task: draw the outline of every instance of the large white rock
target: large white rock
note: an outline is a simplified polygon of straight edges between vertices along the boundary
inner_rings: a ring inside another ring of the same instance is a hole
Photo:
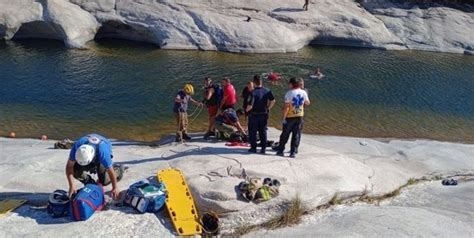
[[[474,205],[471,200],[474,193],[474,182],[462,182],[457,186],[442,186],[439,181],[434,181],[417,185],[402,191],[401,195],[380,205],[356,204],[352,206],[341,205],[324,213],[317,213],[304,217],[302,224],[296,226],[270,231],[260,230],[245,237],[311,237],[315,236],[328,237],[435,237],[472,237],[474,230]]]
[[[396,140],[386,141],[358,138],[304,135],[297,159],[276,156],[270,150],[267,155],[249,154],[246,148],[226,147],[223,142],[211,142],[199,140],[185,144],[167,144],[160,147],[151,147],[138,143],[113,141],[114,160],[129,167],[128,171],[119,185],[120,189],[125,189],[133,182],[156,174],[159,169],[177,168],[183,171],[200,211],[211,210],[228,215],[222,221],[222,228],[227,231],[244,224],[261,222],[278,212],[282,204],[299,194],[305,204],[313,208],[330,200],[335,193],[342,197],[355,196],[367,192],[371,194],[383,194],[394,190],[411,178],[429,177],[437,175],[472,174],[474,170],[472,159],[474,152],[474,145],[470,145],[422,140],[412,141]],[[28,139],[8,139],[0,138],[0,199],[7,197],[20,197],[27,198],[31,204],[44,204],[48,194],[56,189],[67,189],[64,167],[68,156],[69,150],[52,150],[53,142]],[[103,230],[97,228],[103,226],[111,227],[107,234],[123,236],[144,235],[149,233],[134,223],[152,224],[155,230],[150,232],[161,237],[171,235],[166,227],[157,221],[168,217],[165,213],[148,216],[131,215],[132,210],[113,206],[111,210],[99,213],[84,224],[95,224],[83,228],[80,234],[95,236],[105,235]],[[67,236],[79,232],[74,224],[67,223],[67,219],[59,220],[52,219],[44,212],[28,208],[23,208],[10,218],[0,220],[0,237],[21,236],[41,231],[48,237],[57,231],[59,236]],[[235,188],[242,180],[243,169],[248,176],[277,178],[281,181],[280,196],[267,202],[259,204],[248,203],[239,198]],[[269,138],[278,138],[279,131],[270,128]],[[50,227],[41,225],[56,222],[62,223]],[[16,227],[12,230],[6,228],[20,223],[25,225]],[[397,217],[406,210],[399,208]],[[430,214],[424,213],[419,216],[424,219]],[[166,219],[163,224],[171,224]],[[120,222],[121,229],[115,222]],[[353,219],[358,219],[356,213]]]
[[[60,36],[68,47],[77,48],[84,47],[86,42],[93,40],[99,25],[95,18],[89,13],[83,10],[77,5],[73,4],[66,0],[47,0],[44,5],[46,14],[43,15],[45,22],[51,25]]]
[[[4,2],[0,2],[0,38],[6,39],[19,38],[45,38],[62,40],[67,47],[76,48],[84,47],[86,42],[93,40],[99,25],[94,16],[83,10],[77,5],[73,4],[66,0],[46,0],[42,1],[26,0],[17,1],[9,0],[4,0]]]
[[[415,5],[405,4],[395,4],[386,1],[382,3],[369,3],[365,4],[366,8],[376,17],[382,20],[385,24],[388,30],[398,37],[403,40],[407,48],[419,50],[437,51],[472,54],[474,47],[474,13],[471,11],[464,12],[459,10],[438,5],[428,8],[421,8]]]
[[[473,13],[435,5],[422,10],[418,7],[368,1],[361,6],[354,1],[336,1],[312,0],[308,11],[303,11],[301,7],[302,3],[290,0],[222,1],[200,0],[196,1],[180,0],[171,1],[133,0],[46,0],[39,1],[27,0],[16,1],[4,0],[0,5],[0,38],[11,39],[22,25],[26,27],[18,33],[18,37],[37,37],[61,39],[69,47],[85,47],[86,42],[95,38],[103,38],[108,37],[150,42],[167,49],[187,49],[218,50],[236,52],[293,52],[308,44],[344,45],[388,49],[416,49],[471,54],[474,46]]]
[[[33,0],[2,0],[0,3],[0,39],[4,39],[8,40],[12,38],[19,29],[22,24],[35,21],[41,21],[43,9],[41,4]]]

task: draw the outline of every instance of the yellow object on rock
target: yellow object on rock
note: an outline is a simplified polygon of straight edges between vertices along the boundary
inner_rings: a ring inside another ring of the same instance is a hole
[[[27,200],[21,199],[8,199],[4,200],[1,200],[0,203],[0,217],[2,217],[14,210],[22,205],[27,202]]]
[[[195,203],[184,177],[181,171],[176,169],[166,169],[158,171],[157,175],[158,181],[164,183],[167,190],[166,207],[175,229],[179,236],[186,236],[199,234],[203,231],[199,223],[199,219]]]

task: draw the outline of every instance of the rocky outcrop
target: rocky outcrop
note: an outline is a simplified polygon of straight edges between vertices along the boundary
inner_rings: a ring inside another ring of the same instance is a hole
[[[69,47],[86,47],[86,42],[98,38],[119,38],[153,43],[164,49],[190,49],[261,53],[272,52],[293,52],[308,44],[343,45],[387,49],[414,49],[460,53],[471,53],[474,46],[473,11],[462,11],[463,7],[453,8],[435,5],[423,9],[416,6],[365,2],[361,5],[355,1],[333,1],[313,0],[308,11],[303,11],[301,7],[302,3],[290,0],[222,1],[199,0],[195,1],[179,0],[1,0],[0,5],[0,38],[6,39],[30,37],[60,39]]]
[[[365,3],[364,7],[376,17],[383,21],[387,29],[404,42],[405,46],[409,49],[450,52],[472,54],[474,49],[474,14],[472,6],[465,4],[466,12],[436,4],[426,5],[391,3],[387,1],[382,3]]]
[[[0,4],[0,29],[5,29],[0,32],[0,37],[8,40],[14,38],[41,38],[56,39],[64,41],[65,45],[72,48],[79,48],[84,47],[87,42],[94,38],[97,30],[100,26],[95,17],[82,9],[77,5],[64,0],[47,0],[43,1],[27,0],[3,0]]]

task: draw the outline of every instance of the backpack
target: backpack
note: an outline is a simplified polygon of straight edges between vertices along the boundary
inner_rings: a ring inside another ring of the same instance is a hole
[[[224,95],[223,89],[222,87],[216,84],[213,85],[215,96],[216,94],[216,99],[217,105],[220,105],[223,98],[223,93]]]
[[[166,199],[166,189],[164,184],[162,183],[155,184],[146,179],[144,179],[133,184],[129,186],[126,195],[124,202],[137,210],[138,212],[143,213],[149,212],[152,213],[157,212],[164,206]]]
[[[84,221],[90,218],[94,213],[96,211],[102,210],[103,206],[105,205],[104,190],[102,185],[91,184],[87,184],[81,189],[80,189],[70,203],[69,210],[69,217],[74,221]]]
[[[53,218],[57,218],[67,216],[69,204],[70,204],[70,200],[66,191],[62,190],[55,190],[49,197],[47,209],[48,212]]]

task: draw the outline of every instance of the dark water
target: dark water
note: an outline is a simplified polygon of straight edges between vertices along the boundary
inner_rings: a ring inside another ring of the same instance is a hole
[[[318,65],[327,76],[323,81],[309,80],[305,82],[313,103],[307,111],[305,128],[306,133],[375,137],[426,138],[455,141],[474,142],[474,57],[461,55],[410,51],[386,51],[362,49],[323,47],[308,47],[291,54],[235,54],[215,52],[159,50],[152,46],[123,41],[105,41],[91,43],[92,50],[66,50],[60,42],[52,41],[30,40],[31,41],[0,42],[0,135],[14,130],[19,137],[36,137],[45,133],[51,138],[77,137],[88,132],[100,132],[112,138],[142,140],[153,140],[175,131],[174,119],[171,111],[174,94],[186,82],[194,83],[197,92],[195,97],[201,99],[202,91],[199,86],[206,75],[219,79],[225,76],[231,77],[238,90],[256,73],[263,73],[272,69],[288,77],[292,75],[306,77],[313,67]],[[271,117],[271,124],[277,127],[280,120],[280,107],[286,84],[272,85],[267,84],[274,91],[279,102]],[[206,114],[204,111],[191,125],[193,131],[204,131]]]

